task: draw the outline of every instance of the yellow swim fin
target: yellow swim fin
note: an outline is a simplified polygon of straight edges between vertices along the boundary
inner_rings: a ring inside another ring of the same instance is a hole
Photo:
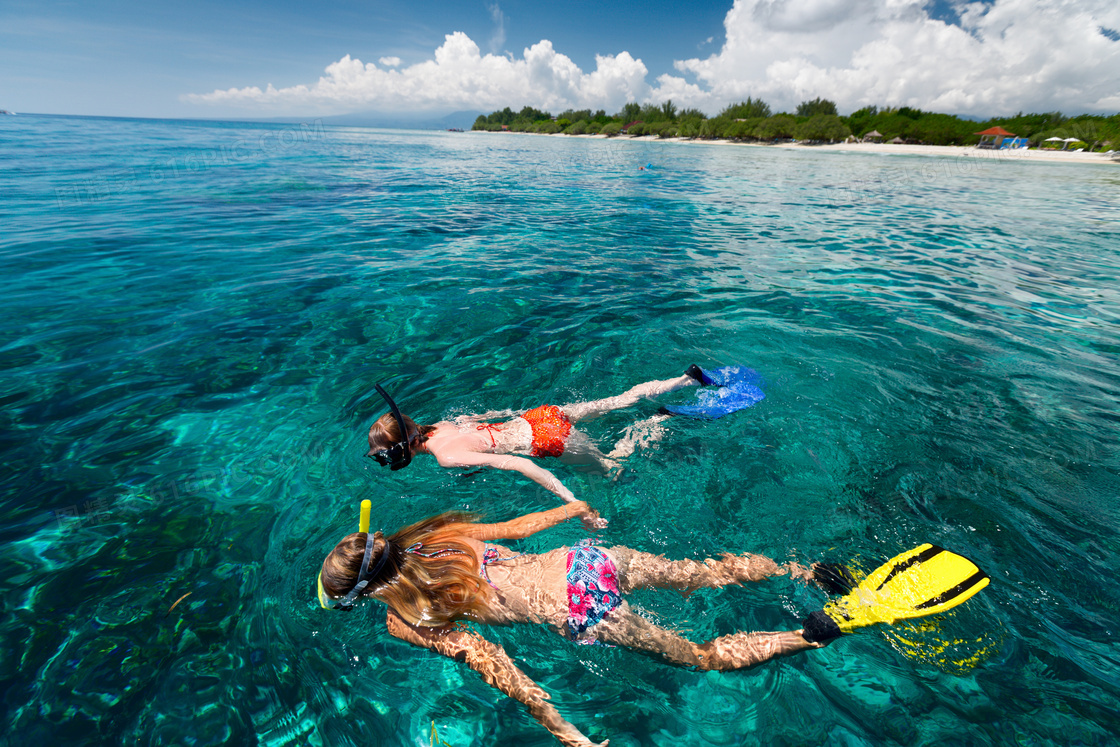
[[[969,599],[989,584],[989,577],[970,560],[933,544],[923,544],[892,559],[866,577],[846,596],[828,603],[823,610],[812,613],[804,623],[806,640],[824,642],[860,627],[935,614],[947,611]]]

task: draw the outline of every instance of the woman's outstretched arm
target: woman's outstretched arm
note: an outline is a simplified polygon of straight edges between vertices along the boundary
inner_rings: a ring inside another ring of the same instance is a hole
[[[606,521],[600,518],[598,513],[583,501],[576,501],[547,511],[531,513],[506,522],[491,524],[472,524],[464,526],[463,533],[472,538],[482,541],[502,539],[521,539],[557,525],[562,522],[574,518],[580,518],[588,529],[597,529],[606,525]]]
[[[410,625],[390,609],[387,616],[387,627],[391,634],[414,645],[427,648],[466,664],[481,675],[485,682],[525,705],[531,714],[566,747],[596,747],[574,726],[565,720],[548,701],[550,695],[518,668],[501,647],[470,631],[450,626],[439,628],[424,628]]]
[[[503,454],[493,454],[465,451],[441,458],[437,454],[437,459],[442,467],[470,467],[479,466],[519,472],[569,503],[575,500],[574,494],[561,483],[551,472],[540,467],[527,458]]]

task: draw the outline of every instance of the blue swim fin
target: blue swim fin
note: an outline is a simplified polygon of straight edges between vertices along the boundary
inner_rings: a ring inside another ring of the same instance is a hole
[[[716,419],[728,414],[753,406],[766,397],[759,387],[760,377],[754,370],[744,366],[730,366],[713,370],[702,370],[694,366],[687,373],[706,385],[718,387],[714,389],[702,389],[697,394],[696,403],[692,405],[670,405],[661,409],[671,414],[703,419]],[[699,379],[693,372],[694,367],[703,377]]]

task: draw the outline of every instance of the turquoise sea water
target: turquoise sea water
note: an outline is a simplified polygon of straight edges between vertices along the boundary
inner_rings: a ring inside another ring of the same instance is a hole
[[[388,529],[447,508],[468,508],[496,521],[555,505],[555,498],[512,474],[457,475],[423,459],[394,474],[363,458],[366,428],[383,407],[372,386],[382,380],[417,419],[602,397],[688,367],[748,363],[765,378],[766,401],[715,423],[675,419],[663,441],[635,454],[618,480],[550,463],[564,482],[612,521],[599,540],[682,557],[750,550],[789,560],[852,559],[866,569],[924,540],[967,554],[992,575],[992,586],[959,610],[917,630],[871,631],[752,671],[714,674],[680,670],[627,650],[577,647],[540,628],[488,629],[585,734],[613,745],[1110,744],[1120,730],[1118,396],[1120,392],[1120,171],[1110,166],[1037,165],[1010,160],[858,155],[740,147],[270,125],[17,116],[0,119],[0,396],[3,430],[0,660],[6,744],[430,745],[433,725],[447,745],[554,745],[523,709],[460,665],[390,639],[381,608],[328,615],[313,602],[314,574],[325,553],[355,525],[358,500],[372,498],[376,523]],[[788,629],[825,601],[824,593],[779,579],[748,588],[635,594],[632,602],[657,621],[701,640],[738,629]],[[588,432],[607,446],[657,401],[589,423]],[[518,544],[527,551],[574,542],[583,532],[566,525]]]

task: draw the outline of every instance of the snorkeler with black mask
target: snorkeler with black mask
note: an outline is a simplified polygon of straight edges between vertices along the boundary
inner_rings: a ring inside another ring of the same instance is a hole
[[[459,469],[492,468],[519,472],[566,501],[575,501],[575,496],[551,473],[526,457],[557,457],[566,462],[599,465],[604,471],[619,467],[618,460],[630,456],[638,446],[644,446],[661,438],[666,430],[661,424],[671,416],[662,412],[632,425],[609,453],[603,453],[575,424],[614,410],[630,407],[642,399],[705,383],[702,370],[693,365],[686,374],[669,380],[646,382],[614,397],[560,406],[544,405],[520,413],[510,410],[463,417],[423,426],[402,413],[390,395],[378,384],[377,390],[390,406],[390,412],[381,416],[370,428],[368,456],[395,471],[405,468],[416,454],[432,455],[442,467]],[[489,422],[502,417],[510,418],[500,422]]]

